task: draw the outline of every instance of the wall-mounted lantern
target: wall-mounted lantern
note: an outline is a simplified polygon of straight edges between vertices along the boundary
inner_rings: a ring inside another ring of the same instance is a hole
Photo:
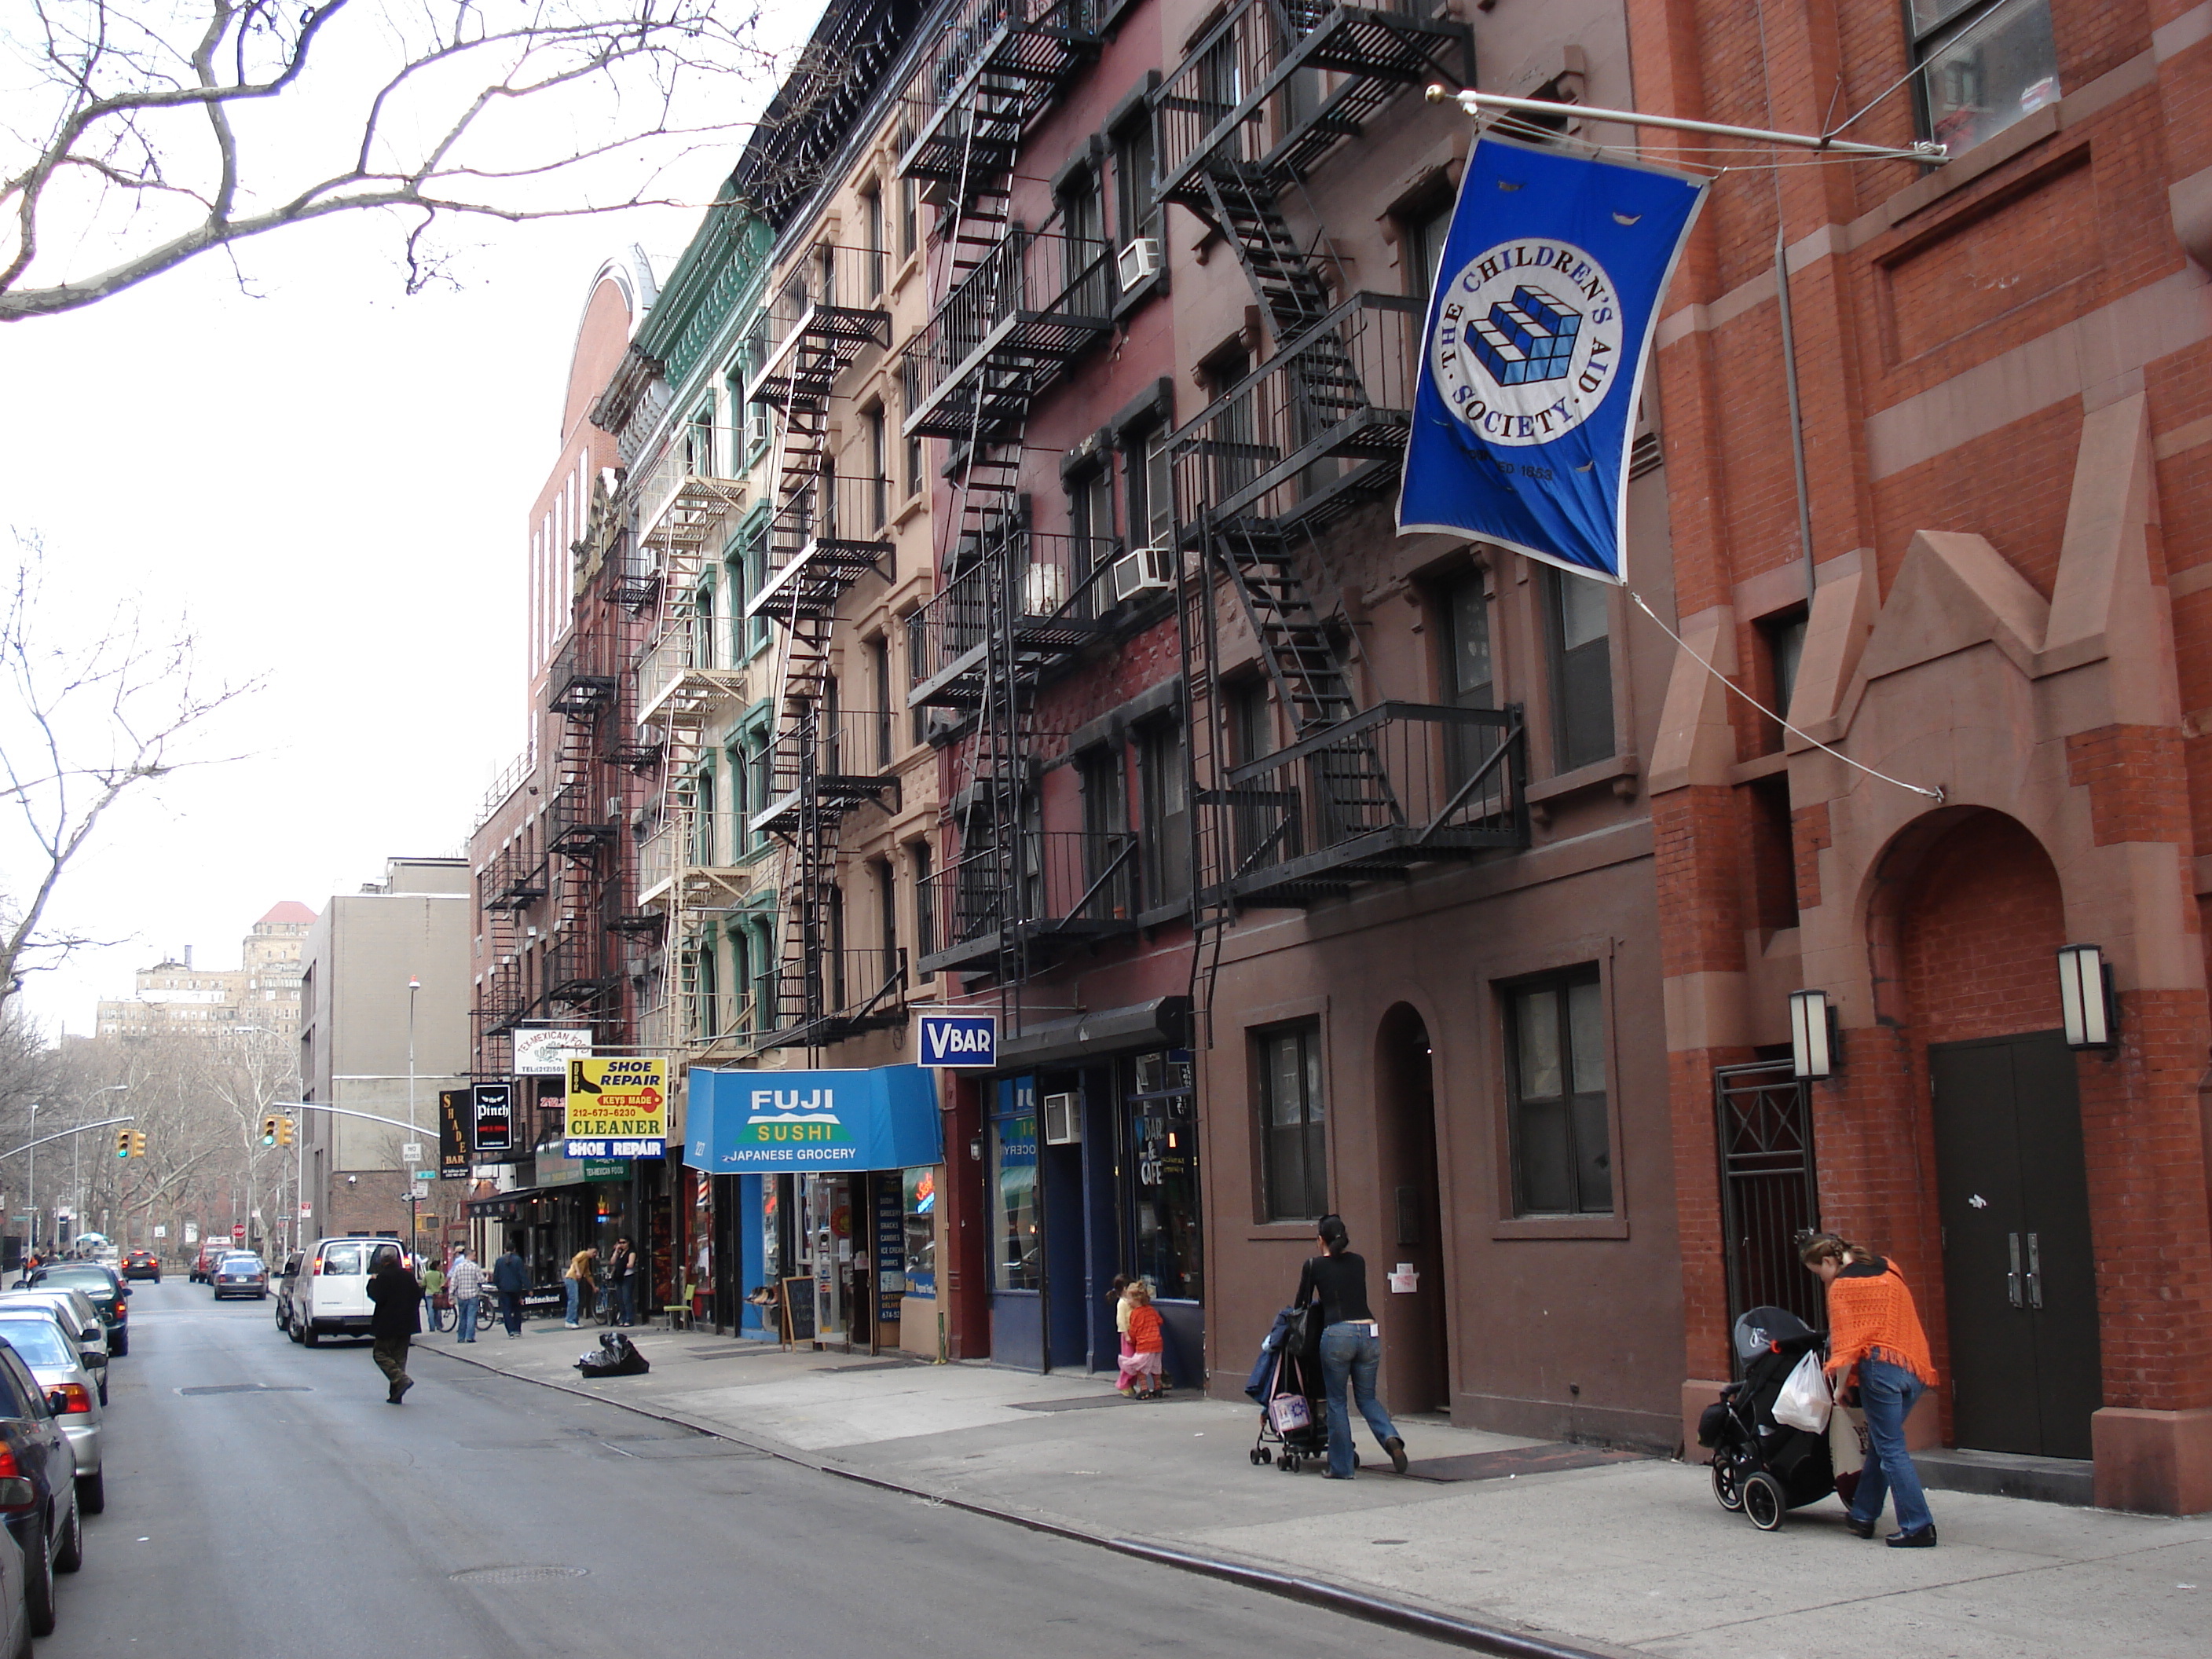
[[[1790,996],[1792,1059],[1795,1077],[1805,1080],[1825,1080],[1832,1075],[1839,1056],[1840,1044],[1835,1011],[1825,990],[1801,990]]]
[[[2118,1011],[2111,967],[2104,960],[2100,946],[2080,945],[2062,947],[2057,953],[2063,1024],[2066,1045],[2071,1049],[2113,1049],[2117,1045]]]

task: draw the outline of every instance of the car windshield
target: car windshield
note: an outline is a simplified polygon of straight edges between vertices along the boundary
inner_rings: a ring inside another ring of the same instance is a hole
[[[16,1318],[0,1319],[0,1338],[3,1338],[33,1367],[65,1368],[76,1362],[59,1329],[49,1321]]]
[[[252,1273],[262,1271],[264,1265],[258,1258],[252,1255],[234,1255],[224,1258],[218,1270],[227,1274]]]

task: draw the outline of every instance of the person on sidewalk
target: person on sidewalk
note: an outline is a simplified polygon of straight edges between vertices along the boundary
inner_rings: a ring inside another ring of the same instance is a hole
[[[1115,1274],[1111,1283],[1110,1294],[1114,1300],[1115,1323],[1119,1345],[1120,1375],[1117,1382],[1117,1391],[1126,1397],[1133,1395],[1133,1385],[1127,1373],[1127,1363],[1133,1352],[1130,1335],[1130,1318],[1133,1307],[1127,1294],[1130,1280],[1127,1274]]]
[[[457,1247],[453,1256],[448,1284],[456,1314],[457,1342],[475,1343],[482,1305],[481,1298],[485,1276],[483,1270],[469,1258],[465,1249]]]
[[[499,1297],[501,1317],[510,1340],[520,1335],[523,1299],[529,1287],[529,1271],[511,1238],[504,1253],[495,1261],[490,1281]]]
[[[1121,1390],[1140,1399],[1156,1399],[1164,1395],[1164,1319],[1152,1303],[1149,1285],[1141,1278],[1132,1280],[1124,1291],[1130,1310],[1127,1333],[1128,1353],[1120,1361]]]
[[[1349,1250],[1348,1231],[1340,1216],[1326,1215],[1317,1222],[1317,1237],[1325,1254],[1305,1261],[1293,1305],[1318,1304],[1322,1310],[1321,1359],[1327,1395],[1328,1480],[1352,1480],[1355,1468],[1348,1395],[1356,1400],[1360,1413],[1400,1475],[1407,1472],[1408,1462],[1403,1443],[1375,1391],[1381,1352],[1378,1328],[1367,1302],[1366,1267],[1363,1258]]]
[[[427,1259],[421,1279],[423,1288],[428,1328],[434,1333],[444,1329],[440,1303],[446,1284],[446,1273],[435,1260]]]
[[[614,1316],[619,1324],[627,1327],[635,1323],[634,1295],[638,1260],[629,1238],[621,1238],[617,1241],[606,1266],[606,1275],[614,1301]]]
[[[1929,1343],[1909,1289],[1893,1263],[1833,1234],[1814,1234],[1801,1248],[1801,1260],[1825,1285],[1831,1334],[1826,1373],[1839,1393],[1854,1368],[1873,1455],[1863,1471],[1846,1514],[1846,1527],[1861,1538],[1872,1538],[1887,1496],[1893,1498],[1899,1530],[1885,1538],[1891,1547],[1934,1547],[1937,1541],[1936,1528],[1905,1440],[1905,1423],[1920,1396],[1937,1381]]]
[[[405,1367],[411,1336],[421,1329],[422,1284],[405,1267],[398,1250],[379,1251],[376,1267],[368,1285],[368,1294],[374,1305],[371,1318],[374,1361],[388,1379],[387,1403],[400,1404],[413,1384]]]
[[[592,1308],[596,1300],[598,1255],[596,1249],[586,1247],[574,1254],[564,1273],[566,1304],[565,1324],[568,1328],[579,1328],[580,1313]]]

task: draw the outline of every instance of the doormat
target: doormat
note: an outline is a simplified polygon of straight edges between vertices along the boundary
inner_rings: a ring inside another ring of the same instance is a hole
[[[1650,1455],[1624,1449],[1563,1443],[1553,1443],[1525,1448],[1413,1461],[1408,1468],[1408,1477],[1440,1483],[1470,1482],[1558,1472],[1632,1462],[1650,1461]]]

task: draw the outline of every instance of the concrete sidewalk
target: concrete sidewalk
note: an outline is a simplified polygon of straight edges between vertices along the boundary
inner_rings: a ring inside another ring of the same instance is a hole
[[[1342,1485],[1250,1463],[1258,1413],[1249,1405],[1192,1398],[1145,1404],[1121,1400],[1103,1378],[883,1360],[642,1328],[629,1333],[654,1366],[649,1376],[586,1382],[573,1367],[599,1332],[533,1322],[514,1340],[495,1327],[472,1346],[457,1347],[450,1333],[418,1338],[418,1346],[521,1378],[565,1386],[822,1468],[1109,1540],[1129,1540],[1319,1579],[1413,1607],[1595,1649],[1666,1656],[2203,1656],[2212,1623],[2212,1517],[2176,1521],[1950,1492],[1931,1494],[1943,1542],[1934,1551],[1895,1552],[1850,1536],[1833,1498],[1793,1514],[1780,1532],[1765,1535],[1714,1502],[1704,1467],[1484,1434],[1419,1418],[1402,1421],[1414,1478],[1395,1478],[1370,1446],[1359,1480]]]

